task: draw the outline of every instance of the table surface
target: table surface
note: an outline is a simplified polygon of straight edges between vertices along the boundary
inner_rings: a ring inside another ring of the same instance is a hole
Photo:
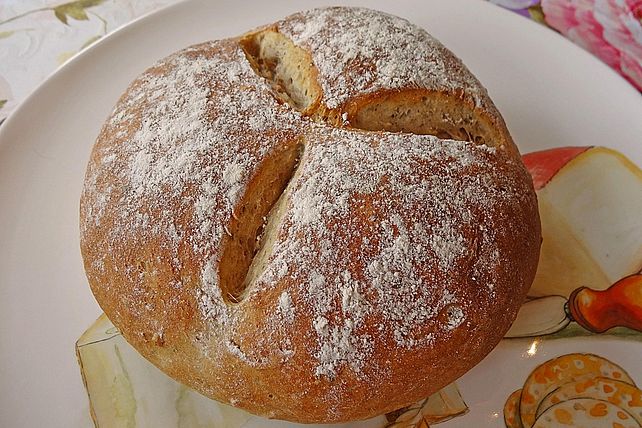
[[[53,72],[70,58],[111,32],[141,16],[180,0],[78,0],[74,1],[54,0],[0,0],[0,123],[17,107],[19,103]],[[569,0],[489,0],[501,6],[513,10],[529,19],[533,19],[561,33],[579,45],[595,54],[616,70],[635,87],[642,90],[642,0],[602,1],[587,0],[582,3]]]

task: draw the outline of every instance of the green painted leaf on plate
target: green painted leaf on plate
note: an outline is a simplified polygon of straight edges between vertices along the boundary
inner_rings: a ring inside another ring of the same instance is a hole
[[[102,4],[106,0],[78,0],[62,4],[53,8],[54,14],[59,20],[65,24],[68,24],[68,18],[70,17],[76,20],[87,20],[89,19],[85,9]]]
[[[532,19],[537,22],[546,26],[548,26],[548,25],[545,20],[545,16],[541,5],[536,5],[528,8],[528,11]]]
[[[104,3],[106,1],[104,0],[78,0],[72,3],[76,3],[80,5],[84,8],[88,8],[90,7],[97,6]]]
[[[56,8],[54,11],[55,16],[63,23],[67,25],[67,18],[65,14]]]
[[[54,8],[54,12],[56,17],[64,23],[67,24],[67,18],[69,17],[73,18],[77,20],[88,20],[88,16],[82,7],[73,3],[67,3]]]
[[[91,45],[102,37],[101,35],[97,35],[90,38],[81,46],[81,50]]]
[[[2,100],[0,100],[0,109],[6,104],[8,100],[4,99]]]
[[[0,32],[0,39],[6,38],[10,36],[16,32],[14,31],[2,31],[4,32]]]

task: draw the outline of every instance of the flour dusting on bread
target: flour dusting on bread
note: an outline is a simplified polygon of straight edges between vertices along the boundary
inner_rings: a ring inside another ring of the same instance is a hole
[[[364,8],[322,8],[296,14],[279,23],[278,28],[298,45],[304,46],[310,50],[315,64],[321,76],[320,80],[323,91],[323,99],[329,108],[338,108],[352,97],[387,89],[401,89],[413,86],[445,91],[452,90],[462,91],[473,97],[478,105],[486,102],[486,92],[473,75],[438,41],[424,30],[399,17]],[[355,64],[359,64],[359,70],[349,70]]]
[[[506,140],[495,146],[428,135],[353,129],[345,116],[340,128],[302,113],[275,94],[275,84],[257,73],[238,38],[195,45],[161,60],[132,83],[102,129],[89,164],[81,202],[81,245],[90,286],[110,319],[145,357],[175,378],[209,396],[264,415],[306,422],[335,422],[370,417],[423,398],[459,376],[486,355],[508,327],[535,272],[539,239],[536,201],[529,176],[519,161],[505,128],[496,129]],[[426,90],[426,99],[436,91],[474,100],[466,115],[481,110],[490,124],[503,123],[480,83],[438,41],[405,20],[362,8],[329,8],[294,15],[275,25],[298,47],[308,50],[318,73],[305,79],[318,79],[326,106],[337,109],[353,98],[393,90]]]

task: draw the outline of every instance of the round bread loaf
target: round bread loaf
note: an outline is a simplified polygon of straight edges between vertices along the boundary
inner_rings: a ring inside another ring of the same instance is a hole
[[[101,307],[126,338],[144,357],[174,378],[212,398],[267,417],[303,422],[336,422],[363,419],[394,410],[434,393],[463,374],[490,352],[510,326],[534,276],[539,255],[540,229],[534,188],[503,121],[483,87],[454,55],[421,29],[400,18],[363,8],[328,8],[299,13],[238,38],[199,44],[165,58],[138,77],[123,95],[103,127],[89,161],[80,209],[81,247],[89,283]]]

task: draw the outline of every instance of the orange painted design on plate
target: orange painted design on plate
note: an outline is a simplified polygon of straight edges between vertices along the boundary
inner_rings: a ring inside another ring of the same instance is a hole
[[[608,414],[608,410],[606,404],[602,403],[597,403],[590,408],[589,413],[592,416],[596,417],[600,417],[604,416]]]
[[[622,419],[623,420],[629,419],[628,415],[622,411],[618,411],[617,414],[618,418]]]
[[[571,413],[564,409],[555,409],[554,414],[555,417],[558,422],[564,425],[573,425],[573,418]]]

